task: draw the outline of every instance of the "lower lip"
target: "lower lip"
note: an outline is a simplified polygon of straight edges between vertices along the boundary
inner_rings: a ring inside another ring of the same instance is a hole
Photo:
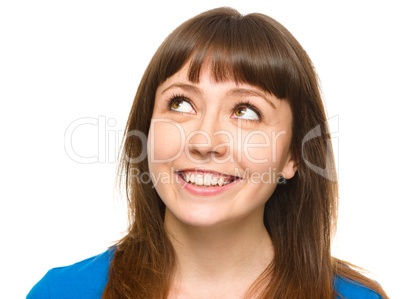
[[[210,187],[202,187],[194,185],[185,181],[179,173],[175,173],[182,187],[183,188],[187,190],[189,192],[195,195],[208,196],[213,196],[219,194],[232,188],[242,182],[242,179],[239,178],[228,184],[227,185]]]

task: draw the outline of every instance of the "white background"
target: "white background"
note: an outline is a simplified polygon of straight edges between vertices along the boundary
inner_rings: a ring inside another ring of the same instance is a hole
[[[231,6],[243,13],[260,12],[274,17],[292,32],[309,54],[321,79],[324,98],[329,117],[336,117],[339,130],[333,135],[338,164],[341,200],[338,233],[333,248],[333,255],[370,270],[371,276],[381,283],[391,298],[402,298],[400,289],[401,215],[400,172],[402,167],[400,149],[401,89],[401,20],[397,1],[338,1],[332,4],[326,1],[204,1],[195,2],[185,1],[141,1],[140,5],[131,1],[2,1],[0,5],[0,79],[1,181],[0,196],[1,260],[0,298],[23,298],[34,284],[52,267],[67,265],[100,253],[122,236],[126,225],[125,202],[114,191],[116,149],[119,145],[114,137],[123,131],[138,83],[151,57],[164,38],[179,24],[202,11],[221,6]],[[83,156],[95,156],[106,161],[90,164],[77,163],[65,151],[65,133],[70,124],[82,117],[95,122],[109,121],[102,130],[95,125],[80,126],[74,133],[72,144],[75,151]],[[101,141],[98,145],[98,128]]]

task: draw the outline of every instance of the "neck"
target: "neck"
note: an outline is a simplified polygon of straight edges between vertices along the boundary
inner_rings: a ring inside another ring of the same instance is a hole
[[[184,224],[167,211],[165,218],[165,225],[176,254],[177,268],[175,275],[175,284],[186,285],[190,288],[196,285],[201,286],[206,290],[209,286],[224,285],[232,289],[236,285],[243,289],[249,287],[269,265],[273,258],[274,251],[270,237],[263,223],[263,217],[250,217],[233,222],[207,227],[197,227]]]

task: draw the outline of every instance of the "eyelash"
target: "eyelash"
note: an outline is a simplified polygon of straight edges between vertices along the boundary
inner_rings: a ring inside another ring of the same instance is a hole
[[[234,110],[233,109],[233,113],[235,112],[237,108],[241,107],[245,107],[250,109],[254,111],[257,115],[260,118],[256,120],[252,119],[242,119],[243,121],[258,122],[262,121],[263,120],[263,116],[257,107],[254,105],[248,100],[240,100],[236,102],[235,106],[236,106]],[[172,105],[175,101],[179,99],[187,102],[194,108],[189,99],[183,95],[178,94],[174,94],[169,98],[167,102],[166,109],[174,113],[184,113],[182,112],[176,111],[171,109]]]

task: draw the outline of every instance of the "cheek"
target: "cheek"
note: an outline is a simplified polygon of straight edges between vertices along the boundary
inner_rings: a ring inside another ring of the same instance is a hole
[[[243,154],[247,159],[250,163],[260,164],[264,164],[268,163],[274,165],[280,163],[284,154],[287,154],[287,148],[289,144],[290,136],[284,131],[275,132],[274,130],[265,132],[265,131],[258,130],[248,133],[243,140]]]
[[[181,148],[184,143],[184,131],[178,124],[170,122],[166,120],[160,120],[151,124],[150,130],[148,136],[148,151],[150,162],[154,162],[156,160],[161,160],[167,162],[173,160],[175,156],[179,155]]]
[[[285,131],[275,132],[277,131],[254,131],[247,135],[243,140],[243,144],[242,161],[243,167],[249,169],[251,176],[254,172],[254,181],[258,181],[257,177],[260,177],[264,182],[274,181],[278,176],[283,162],[287,157],[291,136]]]

